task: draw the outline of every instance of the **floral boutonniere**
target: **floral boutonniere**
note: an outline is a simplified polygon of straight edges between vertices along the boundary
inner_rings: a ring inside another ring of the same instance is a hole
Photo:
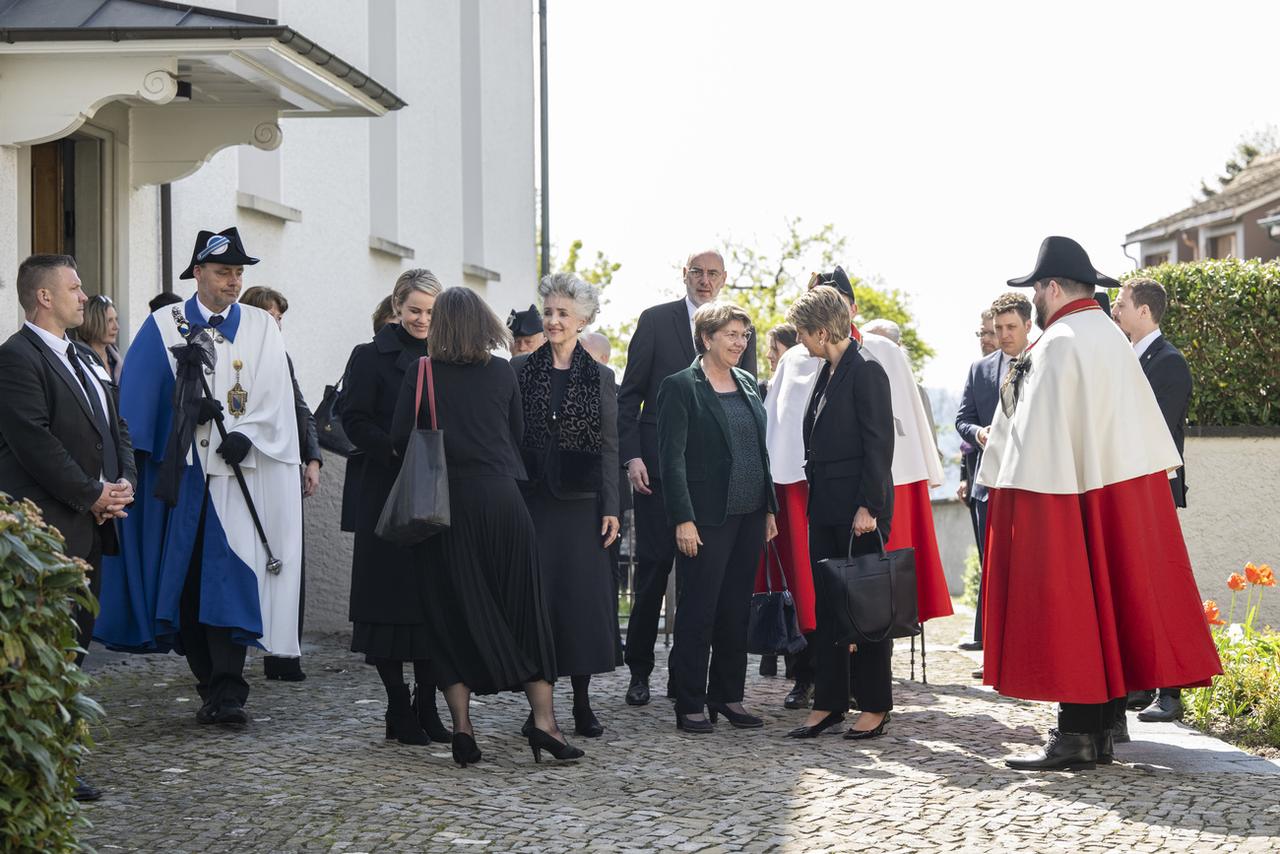
[[[1007,417],[1012,417],[1017,405],[1021,386],[1032,367],[1029,353],[1014,359],[1011,363],[1000,390],[1000,396],[1002,408]]]

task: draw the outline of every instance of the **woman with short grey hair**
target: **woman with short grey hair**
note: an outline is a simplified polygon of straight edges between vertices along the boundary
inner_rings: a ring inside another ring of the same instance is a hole
[[[570,678],[574,692],[575,732],[585,737],[599,737],[604,729],[590,707],[589,690],[591,675],[613,671],[616,618],[610,551],[619,531],[619,470],[617,422],[617,390],[613,370],[595,361],[578,340],[599,309],[598,289],[571,273],[559,273],[543,278],[538,287],[546,343],[534,351],[514,357],[511,364],[519,382],[524,419],[520,447],[528,478],[521,488],[537,531],[542,597],[550,617],[555,641],[557,676]]]

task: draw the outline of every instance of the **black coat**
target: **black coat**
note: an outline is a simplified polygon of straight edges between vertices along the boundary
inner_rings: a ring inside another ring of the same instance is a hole
[[[733,454],[728,422],[716,392],[698,361],[664,381],[661,391],[662,413],[658,426],[664,501],[669,523],[674,526],[691,520],[699,525],[717,526],[724,523],[727,513]],[[769,473],[769,461],[766,443],[766,418],[753,376],[734,367],[731,372],[755,417],[760,456],[763,463],[768,512],[777,512],[776,494]]]
[[[1140,359],[1140,364],[1151,385],[1162,413],[1180,456],[1184,454],[1185,429],[1193,383],[1192,376],[1186,361],[1180,351],[1162,334],[1153,341]],[[1170,482],[1175,505],[1179,507],[1186,507],[1186,492],[1185,465]]]
[[[689,367],[696,355],[690,325],[686,300],[683,296],[675,301],[654,306],[641,313],[629,345],[626,367],[618,396],[618,413],[621,463],[625,465],[637,457],[643,460],[651,479],[660,479],[657,429],[658,415],[657,398],[662,382],[668,377]],[[738,367],[755,377],[757,371],[756,347],[748,346]]]
[[[318,439],[318,433],[315,418],[307,404],[296,378],[291,358],[287,357],[287,361],[294,393],[294,399],[299,437],[300,460],[304,466],[313,460],[323,464],[323,455]]]
[[[101,435],[78,381],[36,334],[24,325],[0,347],[0,490],[18,498],[29,498],[41,508],[45,521],[59,529],[65,538],[67,554],[85,558],[92,547],[95,527],[102,536],[103,552],[110,555],[119,551],[115,522],[97,526],[90,510],[101,494],[105,441],[114,442],[121,472],[106,472],[108,479],[123,477],[136,486],[137,474],[127,423],[119,416],[114,394],[105,393],[110,436]],[[90,382],[95,381],[93,372],[86,365],[85,373]]]
[[[377,537],[373,530],[400,469],[400,458],[393,450],[390,434],[395,407],[405,373],[426,353],[425,342],[407,342],[399,326],[391,323],[376,334],[373,341],[356,347],[352,355],[344,393],[342,423],[349,439],[363,454],[350,491],[356,499],[354,524],[355,536],[351,579],[350,620],[362,623],[417,624],[427,620],[419,591],[424,570],[421,549],[401,547]],[[349,466],[347,475],[349,482],[354,473]]]
[[[811,525],[851,526],[858,507],[865,507],[876,518],[881,531],[888,537],[893,510],[892,464],[894,449],[894,424],[890,388],[886,373],[878,363],[864,358],[852,343],[828,380],[826,368],[821,372],[806,411],[804,437],[809,495],[808,514]],[[826,395],[818,408],[819,393]]]

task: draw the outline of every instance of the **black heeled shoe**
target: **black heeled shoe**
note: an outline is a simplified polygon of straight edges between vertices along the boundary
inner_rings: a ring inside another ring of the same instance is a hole
[[[843,737],[849,740],[867,740],[877,738],[883,735],[885,731],[885,725],[890,721],[890,713],[886,712],[878,725],[874,728],[870,730],[862,731],[851,729],[846,732]]]
[[[586,738],[594,738],[602,736],[605,730],[592,710],[589,706],[583,707],[573,706],[573,716],[575,723],[575,733]]]
[[[823,732],[844,721],[844,714],[837,712],[830,712],[816,724],[809,726],[800,726],[786,733],[787,738],[815,738]]]
[[[534,717],[532,712],[530,712],[521,728],[521,735],[527,739],[529,736],[534,726]]]
[[[705,719],[699,720],[692,719],[687,715],[676,712],[678,730],[694,734],[704,734],[713,732],[714,728],[710,720]]]
[[[418,717],[411,706],[409,688],[405,685],[401,685],[388,692],[388,706],[385,716],[387,740],[395,739],[402,744],[425,745],[430,743],[430,739],[419,723]]]
[[[457,732],[451,738],[451,750],[453,759],[461,768],[466,768],[468,764],[474,764],[481,761],[482,755],[472,735],[467,733]]]
[[[710,722],[714,725],[719,715],[724,715],[734,728],[753,729],[763,727],[763,719],[745,712],[740,713],[732,710],[727,704],[719,703],[707,703],[707,709]]]
[[[412,707],[421,727],[425,731],[432,742],[441,743],[451,743],[452,734],[444,725],[438,713],[435,701],[436,690],[433,685],[425,686],[431,690],[425,690],[423,686],[415,685],[411,702]]]
[[[579,759],[585,755],[584,751],[566,742],[561,742],[551,735],[535,727],[531,728],[528,737],[528,743],[533,753],[535,762],[541,763],[541,752],[545,749],[557,760],[565,761]]]

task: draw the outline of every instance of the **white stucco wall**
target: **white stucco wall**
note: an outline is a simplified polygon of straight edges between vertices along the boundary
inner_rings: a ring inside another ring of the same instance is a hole
[[[17,202],[17,181],[18,153],[15,147],[0,146],[0,334],[6,339],[18,326],[22,317],[13,285],[21,258],[18,257]]]

